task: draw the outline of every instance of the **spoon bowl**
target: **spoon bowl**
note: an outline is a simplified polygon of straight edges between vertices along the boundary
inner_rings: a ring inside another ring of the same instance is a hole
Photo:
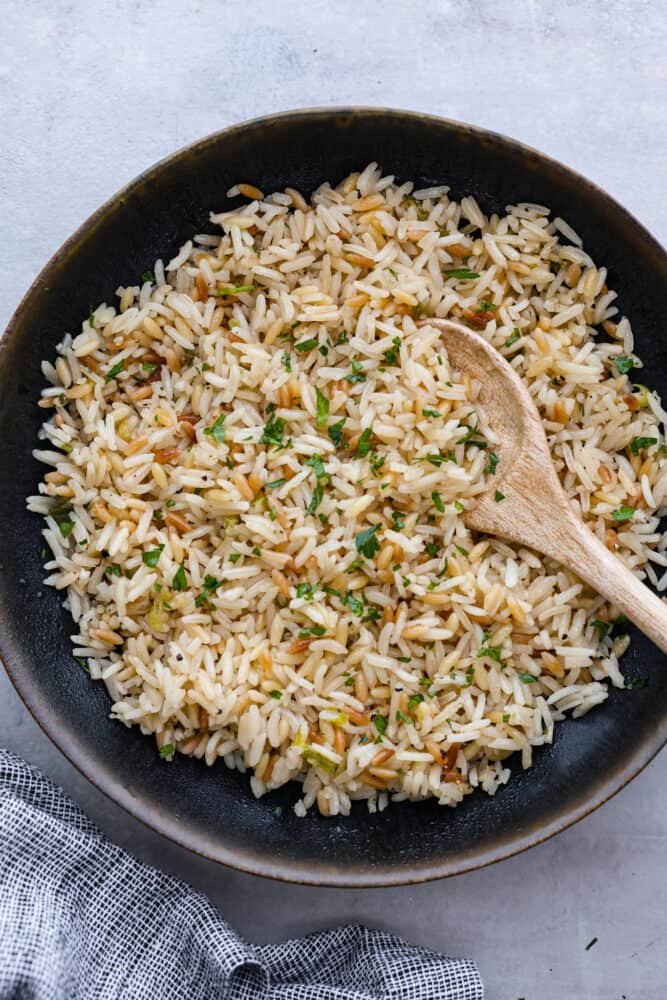
[[[499,440],[494,449],[499,459],[495,473],[487,477],[487,488],[464,515],[468,528],[527,546],[563,564],[626,615],[661,649],[667,653],[667,606],[626,567],[581,520],[567,498],[556,473],[539,412],[527,388],[510,364],[480,335],[458,323],[436,317],[420,324],[440,329],[451,364],[474,378],[480,384],[479,403]]]

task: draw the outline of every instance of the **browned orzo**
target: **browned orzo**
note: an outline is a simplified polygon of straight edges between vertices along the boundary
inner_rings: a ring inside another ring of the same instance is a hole
[[[211,216],[213,234],[196,236],[135,286],[118,289],[118,306],[102,304],[60,346],[56,363],[43,362],[47,387],[38,405],[51,411],[36,456],[52,468],[28,506],[46,517],[45,537],[52,552],[46,582],[62,591],[77,626],[74,653],[111,692],[113,718],[153,734],[165,760],[180,752],[250,772],[256,796],[296,778],[302,785],[298,814],[315,804],[326,815],[347,814],[353,799],[365,799],[371,812],[393,799],[431,797],[452,807],[477,786],[491,794],[511,776],[504,759],[518,750],[525,768],[568,710],[579,716],[607,697],[607,682],[624,685],[617,658],[628,645],[614,610],[562,568],[527,550],[466,531],[463,513],[498,470],[493,431],[475,404],[479,386],[450,366],[440,332],[416,323],[429,316],[462,318],[493,343],[525,379],[541,411],[557,468],[575,509],[630,568],[663,588],[667,563],[658,518],[667,493],[663,412],[657,395],[641,385],[630,322],[619,315],[605,277],[569,226],[542,206],[521,203],[489,217],[471,196],[451,201],[446,187],[416,190],[370,165],[333,188],[324,184],[308,201],[293,187],[268,196],[247,182],[229,192],[253,201]]]

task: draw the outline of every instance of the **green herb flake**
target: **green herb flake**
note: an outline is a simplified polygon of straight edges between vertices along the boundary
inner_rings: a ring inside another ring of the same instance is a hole
[[[400,710],[396,711],[396,720],[403,723],[407,725],[411,725],[412,721],[407,715]]]
[[[204,433],[205,435],[212,436],[218,444],[223,444],[225,440],[225,430],[224,426],[225,420],[225,415],[219,415],[213,424],[209,427],[205,428]]]
[[[283,446],[283,439],[286,422],[283,418],[277,417],[272,412],[265,426],[261,437],[259,443],[281,447]]]
[[[352,359],[351,364],[352,370],[352,374],[345,376],[345,380],[352,384],[362,383],[366,381],[366,376],[363,372],[363,364],[359,361],[356,355]]]
[[[362,458],[366,456],[371,449],[372,432],[370,428],[365,428],[359,439],[355,455],[356,458]]]
[[[538,680],[538,678],[529,673],[523,672],[518,672],[517,675],[521,682],[525,684],[529,684],[534,683]]]
[[[383,352],[383,357],[386,365],[393,366],[397,364],[401,343],[401,338],[397,336],[392,339],[392,347],[385,352]]]
[[[310,351],[314,348],[318,346],[319,342],[318,338],[311,338],[298,343],[300,344],[295,344],[295,350],[301,353],[306,353]]]
[[[484,470],[485,474],[495,474],[497,467],[499,463],[499,459],[495,452],[488,452],[488,462]]]
[[[480,274],[467,268],[453,268],[455,269],[446,270],[446,277],[460,279],[475,279],[479,278]]]
[[[469,552],[466,548],[457,544],[454,545],[454,546],[460,554],[465,555],[463,556],[468,556]]]
[[[512,335],[505,340],[505,347],[510,347],[516,342],[521,339],[521,334],[518,328],[514,326],[513,330]]]
[[[636,509],[634,506],[624,505],[611,512],[613,519],[618,522],[623,522],[631,519],[635,513]]]
[[[187,585],[187,580],[183,564],[181,564],[174,576],[172,582],[172,586],[175,591],[183,591]]]
[[[316,426],[319,428],[326,428],[327,424],[330,403],[328,398],[322,393],[320,389],[316,387],[316,408],[317,412],[316,421]]]
[[[105,377],[105,384],[107,384],[111,381],[124,370],[125,363],[125,359],[122,359],[110,368]]]
[[[326,631],[325,627],[317,625],[315,626],[307,627],[299,630],[298,634],[298,638],[322,637]]]
[[[359,617],[363,615],[364,607],[362,602],[351,593],[347,592],[344,603],[349,607],[353,614]]]
[[[373,722],[376,730],[381,737],[386,731],[388,723],[387,719],[384,715],[380,714],[375,714],[373,717]]]
[[[477,653],[477,658],[488,657],[496,662],[501,662],[501,646],[482,646]]]
[[[241,558],[241,553],[233,553],[229,555],[229,561],[233,564],[237,564]]]
[[[593,628],[598,632],[598,636],[599,640],[604,639],[608,633],[610,628],[609,622],[603,621],[598,619],[594,619],[592,623]]]
[[[391,515],[392,520],[393,524],[394,530],[399,531],[403,530],[405,526],[405,515],[401,512],[397,511],[393,511]]]
[[[341,442],[343,428],[347,418],[343,417],[343,418],[328,428],[328,434],[335,447],[339,447]]]
[[[64,539],[67,539],[70,535],[74,527],[74,522],[68,519],[63,519],[58,522],[58,526],[61,534]]]
[[[630,444],[631,451],[633,455],[637,456],[641,450],[646,449],[658,443],[658,439],[651,437],[634,437]]]
[[[269,692],[269,697],[270,697],[277,700],[281,699],[283,692],[279,690],[275,689],[274,689]]]
[[[445,513],[445,506],[439,493],[434,490],[431,495],[434,505],[439,512],[443,514]]]
[[[276,489],[283,485],[287,480],[283,477],[269,483],[265,484],[267,489]]]
[[[175,752],[175,748],[174,744],[170,743],[166,744],[159,748],[159,757],[163,760],[169,759]]]
[[[379,543],[376,534],[380,526],[376,524],[358,533],[355,538],[355,544],[357,551],[367,558],[372,558],[379,549]]]
[[[142,562],[147,566],[153,568],[157,565],[161,554],[164,549],[164,544],[160,544],[156,549],[143,552],[142,555]]]
[[[410,696],[408,700],[408,708],[412,709],[416,707],[424,701],[424,695],[420,693],[417,693]]]
[[[90,674],[90,672],[87,661],[86,659],[79,657],[73,657],[77,663],[86,673]]]
[[[438,418],[442,416],[441,412],[437,410],[431,409],[423,409],[423,415],[427,417]]]
[[[217,289],[216,294],[219,296],[233,296],[257,290],[258,286],[253,284],[246,284],[248,285],[231,286],[227,286]]]
[[[634,366],[634,359],[629,356],[622,356],[615,359],[615,365],[620,374],[626,374],[632,370]]]
[[[502,722],[507,724],[510,720],[510,715],[509,713],[505,713],[502,717]]]
[[[494,499],[496,503],[502,502],[505,498],[505,496],[500,490],[496,489],[494,495]]]

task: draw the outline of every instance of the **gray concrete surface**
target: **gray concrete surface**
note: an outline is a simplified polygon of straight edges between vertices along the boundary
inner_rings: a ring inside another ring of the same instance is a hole
[[[177,147],[234,121],[282,109],[319,104],[360,103],[409,107],[457,118],[510,134],[565,161],[607,188],[660,238],[667,239],[667,204],[663,196],[667,150],[667,60],[664,54],[665,6],[646,2],[454,0],[245,2],[110,0],[4,3],[0,8],[0,328],[47,257],[94,208],[138,172]],[[252,941],[275,940],[344,921],[362,921],[451,954],[469,954],[479,963],[491,1000],[665,1000],[667,989],[665,874],[667,757],[656,760],[631,786],[591,817],[550,842],[492,868],[444,882],[398,890],[341,891],[286,886],[231,872],[185,853],[127,817],[77,774],[37,728],[3,674],[0,678],[0,742],[35,763],[65,787],[111,837],[143,859],[178,874],[211,895],[228,918]]]

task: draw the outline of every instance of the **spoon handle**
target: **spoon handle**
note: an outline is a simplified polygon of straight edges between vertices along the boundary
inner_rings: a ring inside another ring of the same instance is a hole
[[[596,591],[616,606],[648,636],[663,652],[667,652],[667,605],[636,577],[590,530],[586,525],[573,514],[559,519],[558,530],[552,533],[545,530],[544,542],[539,548],[546,554],[552,556],[573,571]]]

